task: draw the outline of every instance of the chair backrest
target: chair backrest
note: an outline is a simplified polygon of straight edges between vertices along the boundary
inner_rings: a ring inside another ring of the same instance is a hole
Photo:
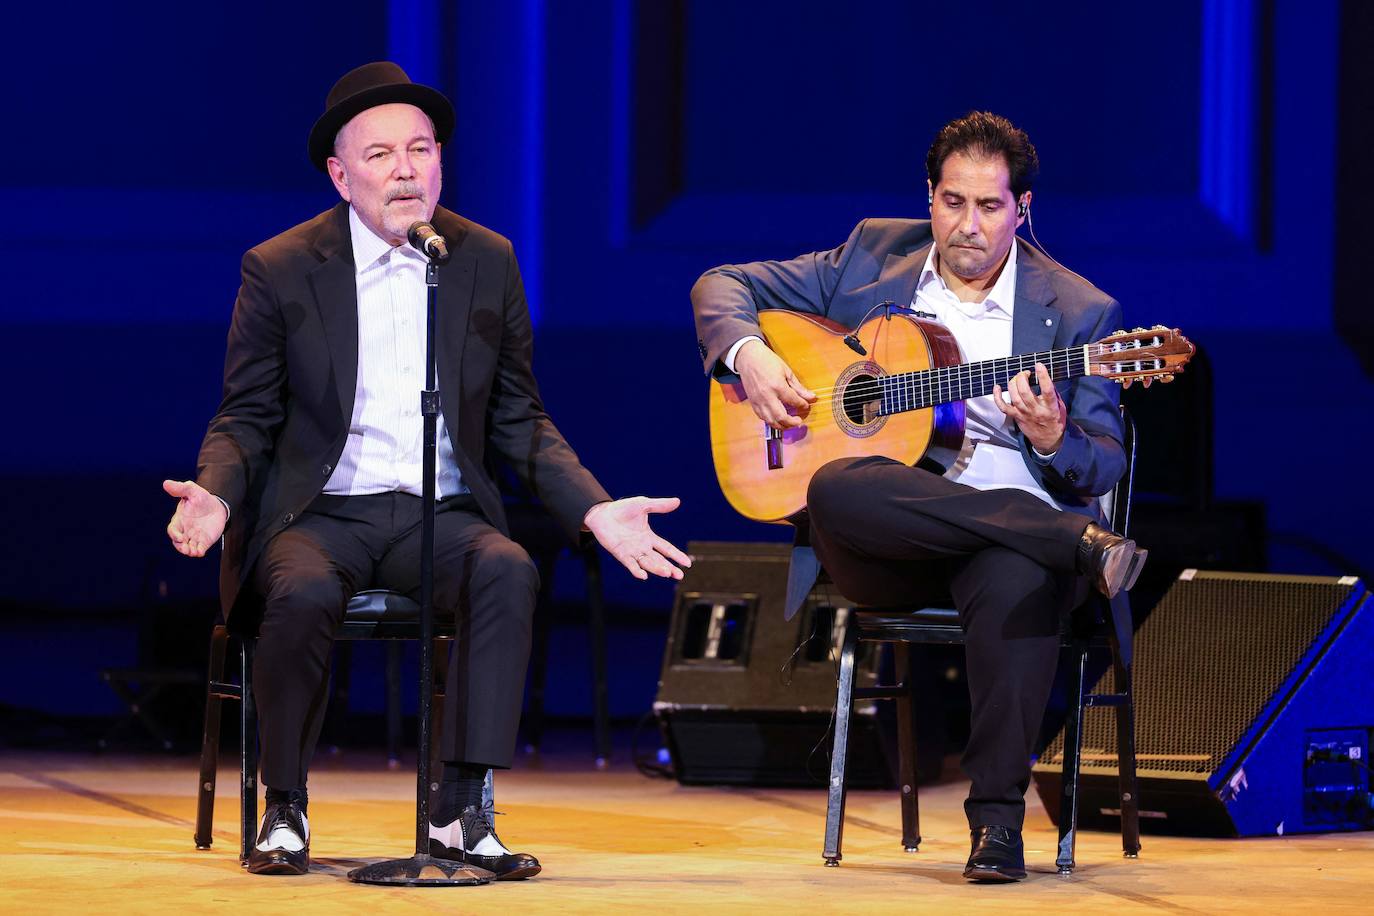
[[[1129,536],[1131,506],[1133,497],[1136,451],[1136,429],[1134,421],[1126,407],[1123,403],[1120,408],[1123,425],[1123,446],[1125,454],[1126,464],[1122,477],[1111,490],[1099,497],[1100,511],[1109,528],[1123,536]]]

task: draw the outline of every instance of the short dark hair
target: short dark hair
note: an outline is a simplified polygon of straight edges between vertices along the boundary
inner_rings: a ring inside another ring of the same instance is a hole
[[[972,111],[963,117],[948,123],[938,132],[927,154],[926,167],[932,189],[940,183],[943,164],[950,155],[958,153],[976,157],[1000,155],[1005,159],[1009,175],[1009,187],[1016,199],[1031,189],[1039,170],[1038,156],[1026,133],[1001,116],[985,111]]]

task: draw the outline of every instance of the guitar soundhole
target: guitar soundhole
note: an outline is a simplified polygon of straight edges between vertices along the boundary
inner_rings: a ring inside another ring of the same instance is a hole
[[[837,395],[833,400],[835,421],[848,435],[859,438],[870,436],[882,428],[887,418],[878,414],[881,398],[879,379],[882,374],[880,367],[871,362],[861,362],[849,366],[837,379],[836,389]]]

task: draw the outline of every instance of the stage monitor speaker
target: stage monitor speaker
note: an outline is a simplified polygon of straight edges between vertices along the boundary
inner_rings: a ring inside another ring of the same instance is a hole
[[[677,587],[654,710],[678,779],[686,784],[826,785],[838,661],[849,609],[819,587],[791,621],[783,620],[790,548],[786,544],[694,542],[687,546],[694,562]],[[850,785],[890,786],[890,729],[880,728],[874,701],[859,701],[852,721],[847,776]],[[876,684],[875,650],[866,645],[855,686]]]
[[[1184,570],[1138,632],[1133,669],[1138,786],[1142,830],[1170,835],[1255,836],[1374,828],[1369,756],[1374,718],[1374,602],[1360,579]],[[1081,826],[1119,831],[1115,717],[1100,710],[1085,716],[1079,804]],[[1052,817],[1058,815],[1064,738],[1062,730],[1033,769],[1036,788]],[[1109,670],[1097,690],[1112,684]]]

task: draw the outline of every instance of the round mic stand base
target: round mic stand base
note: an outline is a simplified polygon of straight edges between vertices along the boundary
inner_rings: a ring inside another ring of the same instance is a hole
[[[470,886],[490,883],[495,877],[493,873],[479,867],[426,855],[418,854],[406,859],[385,860],[350,870],[347,875],[349,880],[356,883],[380,885],[420,886]]]

